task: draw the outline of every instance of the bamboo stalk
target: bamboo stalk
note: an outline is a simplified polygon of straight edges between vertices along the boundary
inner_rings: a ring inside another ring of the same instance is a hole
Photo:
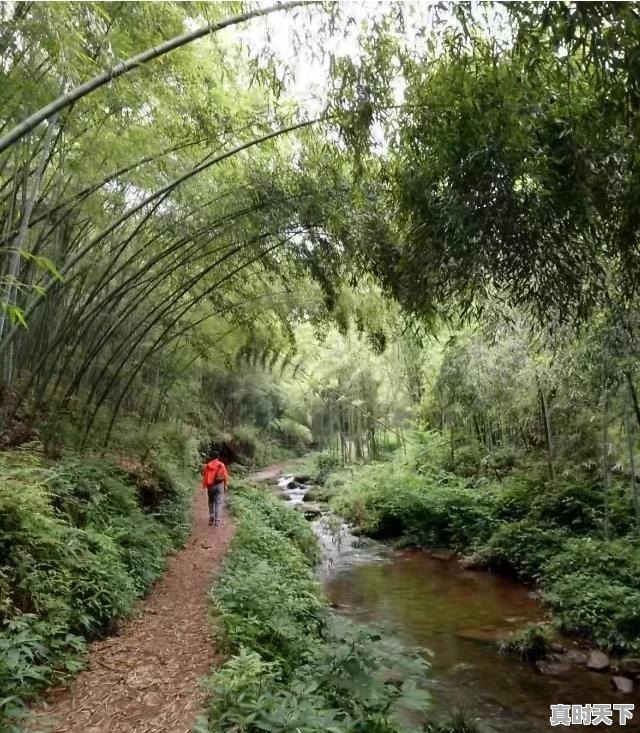
[[[282,10],[288,10],[303,4],[300,0],[294,0],[290,2],[280,3],[263,8],[259,8],[206,25],[171,39],[144,51],[114,66],[86,82],[63,94],[25,119],[0,139],[0,153],[11,146],[44,121],[77,101],[135,69],[172,51],[210,34],[215,33],[225,28],[242,23],[248,20]]]

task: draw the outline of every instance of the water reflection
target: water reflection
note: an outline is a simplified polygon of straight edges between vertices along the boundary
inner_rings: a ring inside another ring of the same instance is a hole
[[[442,718],[454,709],[462,707],[500,733],[539,733],[551,731],[549,716],[551,703],[573,704],[635,702],[635,718],[624,726],[597,726],[600,730],[640,732],[640,696],[622,696],[611,692],[608,675],[593,673],[582,667],[573,667],[568,677],[541,676],[532,666],[497,653],[496,639],[530,622],[543,618],[542,610],[527,588],[502,577],[464,569],[451,557],[416,551],[392,552],[380,544],[354,537],[347,525],[332,515],[326,514],[312,522],[322,548],[322,562],[318,573],[325,582],[329,598],[339,612],[365,623],[382,624],[408,645],[433,650],[430,686],[434,693],[433,716]],[[301,503],[309,488],[288,476],[280,479],[279,489],[292,505]]]
[[[640,731],[640,701],[614,694],[609,687],[609,678],[576,666],[566,678],[539,675],[531,666],[497,653],[495,639],[527,622],[542,618],[541,610],[526,588],[500,577],[462,569],[457,562],[437,559],[417,550],[399,553],[382,565],[378,562],[340,566],[327,582],[327,592],[339,611],[363,622],[383,624],[409,644],[426,647],[433,651],[431,686],[434,690],[434,714],[440,716],[456,707],[464,707],[491,725],[495,730],[507,733],[533,733],[550,730],[548,705],[558,703],[570,704],[636,702],[636,718],[623,728],[627,731]],[[620,726],[615,725],[607,730],[617,730]]]

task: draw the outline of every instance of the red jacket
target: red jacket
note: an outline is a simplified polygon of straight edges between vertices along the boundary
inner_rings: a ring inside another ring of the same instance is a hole
[[[228,481],[228,473],[225,464],[218,459],[214,459],[204,465],[201,487],[204,490],[216,483],[223,481],[226,489]]]

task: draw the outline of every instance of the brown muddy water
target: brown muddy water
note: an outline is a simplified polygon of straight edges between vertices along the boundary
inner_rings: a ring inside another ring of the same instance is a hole
[[[609,676],[575,666],[567,678],[540,675],[531,665],[497,653],[496,638],[520,627],[530,621],[543,619],[543,612],[526,587],[495,575],[463,569],[455,560],[439,559],[420,551],[403,551],[386,557],[362,556],[353,562],[335,562],[325,577],[327,593],[339,612],[361,622],[379,624],[409,645],[426,648],[433,651],[430,686],[433,700],[431,719],[440,719],[456,708],[465,708],[472,718],[478,718],[500,733],[531,733],[568,729],[564,726],[550,727],[550,704],[573,704],[633,702],[636,706],[634,718],[621,727],[616,712],[613,726],[599,725],[598,730],[640,731],[640,698],[616,694],[610,689]]]

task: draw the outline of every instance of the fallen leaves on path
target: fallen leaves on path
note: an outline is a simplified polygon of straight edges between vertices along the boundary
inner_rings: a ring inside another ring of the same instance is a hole
[[[227,517],[221,527],[209,527],[206,500],[198,493],[195,500],[192,533],[185,548],[172,559],[169,571],[154,587],[134,617],[123,624],[118,635],[92,644],[89,651],[88,664],[69,689],[54,688],[34,712],[31,729],[66,733],[188,733],[202,709],[203,694],[199,683],[216,661],[208,616],[207,592],[233,532],[233,526]]]

